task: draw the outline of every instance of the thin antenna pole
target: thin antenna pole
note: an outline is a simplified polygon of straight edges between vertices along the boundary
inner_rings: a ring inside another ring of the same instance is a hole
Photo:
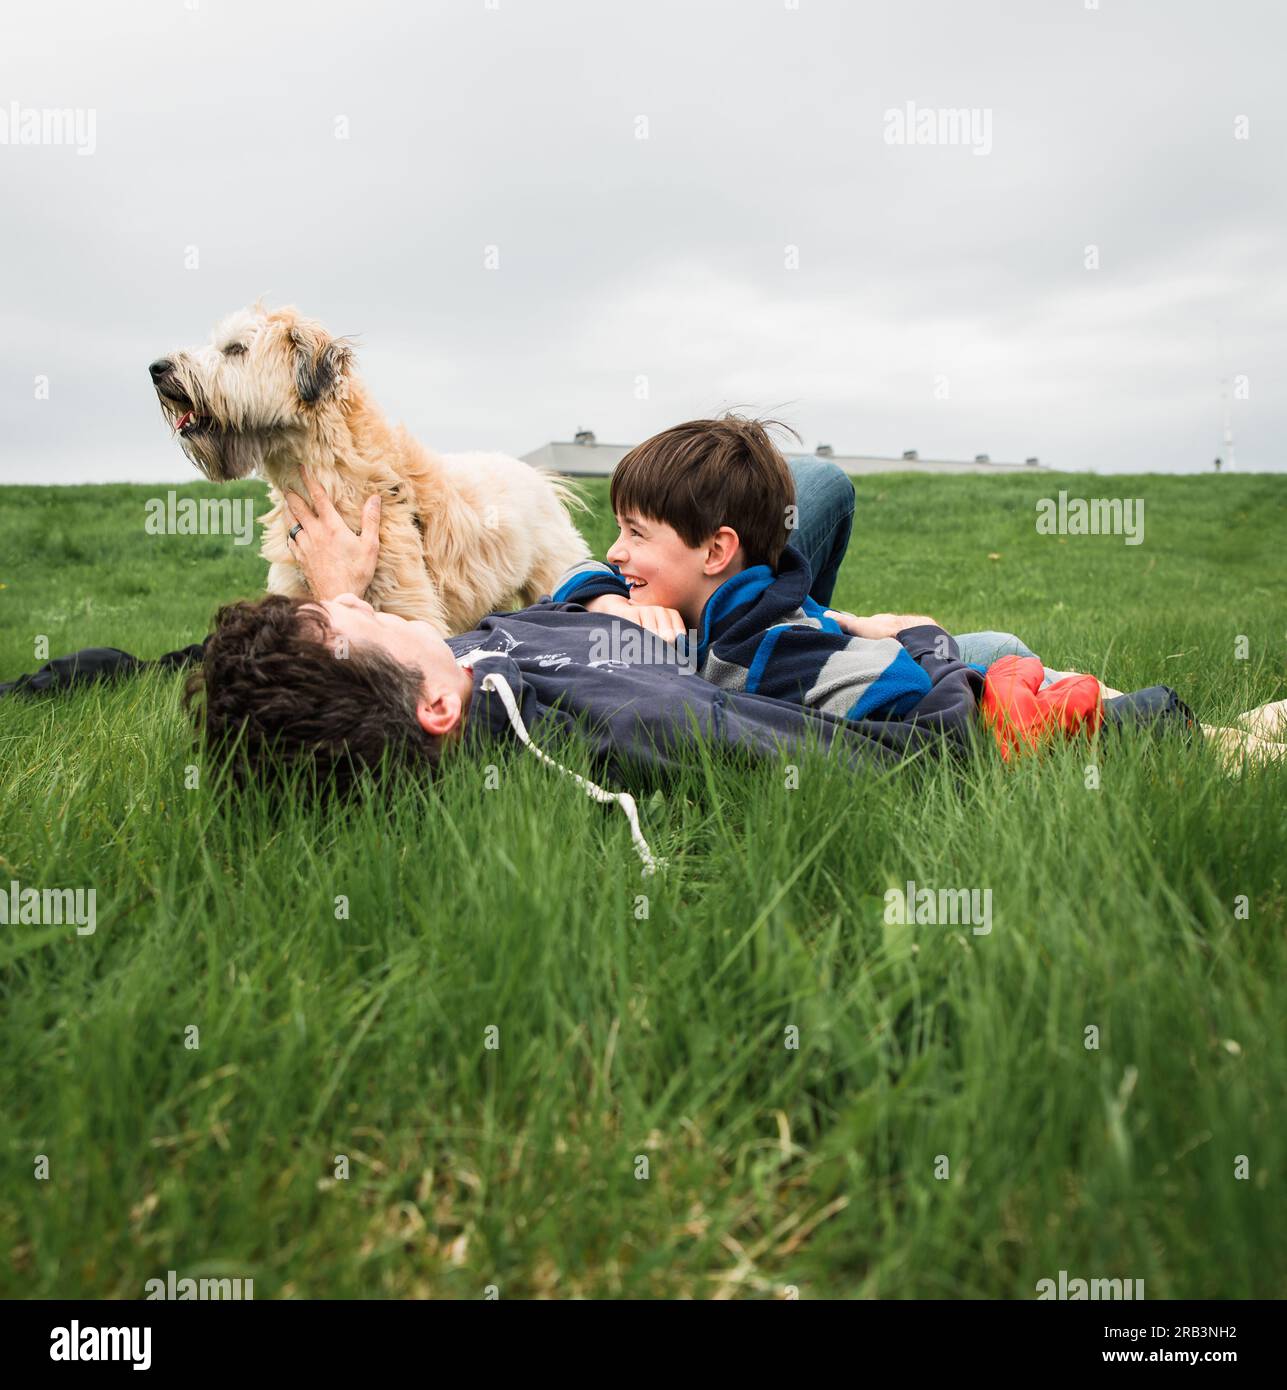
[[[1222,394],[1224,401],[1223,456],[1225,470],[1232,471],[1235,467],[1235,457],[1232,422],[1231,399],[1231,392],[1227,389],[1223,389]]]

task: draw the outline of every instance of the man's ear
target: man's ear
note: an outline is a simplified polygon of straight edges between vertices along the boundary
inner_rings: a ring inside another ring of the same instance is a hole
[[[416,707],[416,718],[422,729],[433,736],[440,737],[451,732],[460,722],[462,704],[460,695],[455,692],[444,692],[433,698],[429,697],[422,691]]]
[[[296,388],[302,402],[312,404],[330,395],[337,395],[352,361],[352,345],[344,338],[332,338],[320,329],[308,325],[298,324],[291,328],[289,336],[294,351]]]
[[[729,527],[725,526],[720,528],[706,544],[707,553],[703,568],[706,576],[715,577],[725,572],[741,552],[740,539],[736,531]]]

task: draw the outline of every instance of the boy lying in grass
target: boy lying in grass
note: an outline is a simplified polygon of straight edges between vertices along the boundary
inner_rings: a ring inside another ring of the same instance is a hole
[[[891,718],[911,714],[929,691],[928,681],[899,634],[939,624],[927,615],[885,613],[864,617],[827,608],[818,599],[809,566],[796,539],[803,528],[819,524],[815,516],[799,516],[792,473],[761,422],[730,416],[687,422],[647,440],[620,460],[611,480],[610,499],[620,532],[602,564],[588,560],[565,573],[552,597],[630,620],[688,648],[699,674],[722,687],[760,693],[851,718]],[[988,631],[955,638],[959,657],[983,672],[1004,654],[1033,657],[1013,634]],[[1044,685],[1061,674],[1042,671]],[[1122,694],[1100,686],[1105,698]]]
[[[563,575],[552,597],[633,621],[687,649],[700,676],[724,688],[759,693],[852,719],[914,718],[932,689],[914,646],[940,625],[929,616],[885,613],[864,617],[827,608],[801,550],[816,551],[817,538],[801,531],[826,519],[798,512],[793,474],[760,422],[730,416],[689,422],[656,435],[623,457],[612,477],[609,498],[620,531],[603,564],[586,561]],[[1158,685],[1126,697],[1091,677],[1049,670],[1012,634],[985,631],[956,638],[952,651],[989,678],[982,705],[1005,755],[1052,728],[1096,727],[1100,716],[1194,721],[1172,690]],[[1260,741],[1283,727],[1282,705],[1243,716],[1250,729],[1207,729],[1228,759],[1281,757],[1287,750]],[[840,557],[828,556],[833,578]]]

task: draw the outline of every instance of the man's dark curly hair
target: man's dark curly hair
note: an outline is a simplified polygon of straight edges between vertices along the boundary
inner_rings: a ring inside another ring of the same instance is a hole
[[[431,774],[437,765],[441,740],[423,730],[414,715],[422,674],[370,645],[339,646],[330,629],[323,608],[306,600],[274,595],[259,600],[235,602],[220,608],[205,648],[202,668],[188,679],[184,698],[211,752],[221,757],[237,782],[271,783],[296,766],[312,770],[317,788],[347,793],[361,773],[410,764]]]

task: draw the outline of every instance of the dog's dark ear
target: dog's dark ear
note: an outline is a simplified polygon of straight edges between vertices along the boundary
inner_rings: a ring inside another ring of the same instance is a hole
[[[333,339],[321,332],[297,326],[291,330],[290,336],[295,352],[295,377],[298,394],[303,403],[312,404],[324,398],[335,394],[352,361],[352,347],[345,339]]]

